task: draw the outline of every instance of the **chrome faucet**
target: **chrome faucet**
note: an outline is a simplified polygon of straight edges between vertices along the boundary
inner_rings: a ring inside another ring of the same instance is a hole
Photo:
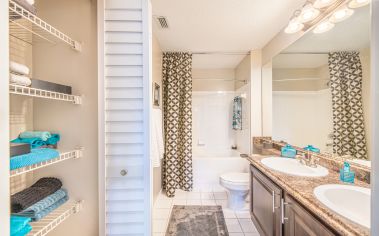
[[[320,159],[319,158],[312,155],[311,152],[308,151],[306,155],[306,153],[303,153],[296,155],[296,158],[299,159],[300,163],[303,165],[305,165],[311,167],[316,168],[318,164]]]

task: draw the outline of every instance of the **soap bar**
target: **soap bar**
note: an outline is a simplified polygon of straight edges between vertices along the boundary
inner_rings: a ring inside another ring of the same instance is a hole
[[[281,148],[281,155],[282,157],[295,158],[297,153],[296,149],[295,149],[290,145],[287,144],[287,145]]]
[[[10,143],[10,155],[11,157],[20,155],[27,154],[31,152],[31,148],[30,144],[26,143]]]

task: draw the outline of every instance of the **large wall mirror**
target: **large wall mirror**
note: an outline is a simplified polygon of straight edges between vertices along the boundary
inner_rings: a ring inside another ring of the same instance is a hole
[[[337,23],[330,29],[323,33],[310,31],[274,58],[272,62],[273,96],[273,111],[272,135],[274,140],[282,140],[300,147],[311,145],[318,148],[323,152],[332,153],[337,157],[343,157],[361,165],[370,166],[370,158],[369,149],[372,144],[370,139],[371,135],[370,106],[370,29],[370,5],[355,9],[349,18]]]

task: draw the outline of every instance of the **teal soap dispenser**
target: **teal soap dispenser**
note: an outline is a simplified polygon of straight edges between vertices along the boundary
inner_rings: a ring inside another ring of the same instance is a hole
[[[349,183],[354,183],[355,175],[355,173],[351,170],[350,165],[349,163],[345,161],[343,166],[344,167],[340,169],[340,179],[342,182]]]
[[[284,157],[291,158],[295,158],[297,153],[296,149],[291,146],[292,145],[287,144],[287,145],[281,148],[281,156]]]

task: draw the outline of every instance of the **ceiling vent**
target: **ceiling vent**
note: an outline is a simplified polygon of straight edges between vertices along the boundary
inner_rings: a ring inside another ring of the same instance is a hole
[[[155,16],[156,21],[158,25],[161,29],[167,29],[169,28],[167,19],[163,16]]]

